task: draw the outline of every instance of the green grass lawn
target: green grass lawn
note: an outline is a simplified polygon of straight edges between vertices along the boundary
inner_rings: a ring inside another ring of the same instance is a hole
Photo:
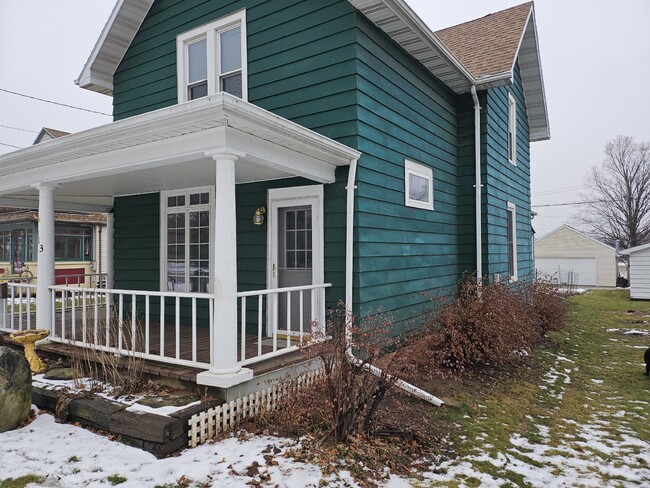
[[[457,399],[465,402],[467,407],[460,410],[448,410],[442,414],[451,428],[456,460],[441,463],[438,476],[426,476],[421,483],[445,486],[479,486],[497,481],[512,486],[598,486],[650,486],[650,378],[644,375],[643,353],[650,344],[649,336],[623,334],[627,330],[650,332],[650,302],[631,301],[626,291],[595,291],[569,299],[574,303],[571,330],[552,336],[552,346],[536,351],[526,373],[496,384],[485,391],[468,390],[459,392]]]

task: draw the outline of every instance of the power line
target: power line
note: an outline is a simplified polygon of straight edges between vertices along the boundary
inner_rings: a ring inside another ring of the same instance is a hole
[[[19,96],[40,101],[56,105],[74,109],[107,116],[111,116],[111,114],[106,113],[99,111],[92,110],[81,107],[75,106],[53,101],[20,93],[0,88],[0,91]]]
[[[19,149],[23,149],[23,147],[21,147],[10,144],[0,142],[0,145],[14,148]]]
[[[595,200],[591,201],[571,202],[570,202],[554,204],[534,205],[530,206],[535,208],[546,207],[568,206],[575,205],[580,205],[596,203],[601,203],[605,201],[603,200]]]
[[[1,128],[5,128],[12,129],[16,130],[21,131],[27,132],[34,133],[38,134],[38,131],[28,130],[29,129],[20,128],[12,126],[4,125],[0,125]]]

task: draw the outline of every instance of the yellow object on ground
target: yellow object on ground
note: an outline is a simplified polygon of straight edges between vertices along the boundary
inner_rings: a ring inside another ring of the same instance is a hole
[[[24,353],[32,372],[37,373],[46,369],[46,366],[37,355],[35,349],[35,342],[43,339],[50,335],[50,331],[45,329],[36,329],[32,330],[27,330],[11,333],[10,338],[16,342],[24,345]]]

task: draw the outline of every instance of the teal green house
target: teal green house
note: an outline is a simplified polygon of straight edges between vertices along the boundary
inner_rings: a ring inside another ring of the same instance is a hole
[[[112,96],[114,122],[0,156],[0,205],[38,207],[41,215],[37,312],[52,331],[52,340],[136,352],[149,359],[202,369],[198,383],[226,387],[251,379],[254,364],[295,350],[299,343],[322,332],[327,312],[340,302],[359,315],[390,313],[397,333],[416,326],[430,295],[454,293],[462,275],[477,274],[487,280],[528,280],[533,271],[530,189],[530,143],[550,138],[533,3],[527,3],[435,33],[401,0],[119,0],[77,81],[79,87]],[[62,292],[48,273],[53,235],[46,217],[61,207],[91,211],[112,209],[108,225],[112,241],[107,291],[106,322],[52,310],[52,293]],[[111,313],[120,318],[119,341],[108,332]],[[145,330],[141,341],[129,340],[125,331]]]

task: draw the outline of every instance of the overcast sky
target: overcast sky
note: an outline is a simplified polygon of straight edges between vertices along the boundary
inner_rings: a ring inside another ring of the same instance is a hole
[[[634,136],[638,140],[650,141],[650,0],[537,0],[535,8],[551,131],[551,141],[532,143],[532,184],[533,206],[580,201],[585,176],[591,166],[602,162],[604,144],[619,134]],[[0,2],[0,90],[8,90],[111,114],[111,101],[109,97],[80,89],[74,84],[109,15],[116,0],[22,0]],[[110,122],[112,117],[71,109],[21,97],[0,91],[0,125],[34,131],[30,133],[0,126],[0,155],[15,149],[1,144],[25,147],[32,143],[42,126],[73,132]],[[434,31],[522,3],[516,0],[406,0]],[[539,214],[533,222],[539,236],[570,220],[580,210],[579,206],[534,207]]]

